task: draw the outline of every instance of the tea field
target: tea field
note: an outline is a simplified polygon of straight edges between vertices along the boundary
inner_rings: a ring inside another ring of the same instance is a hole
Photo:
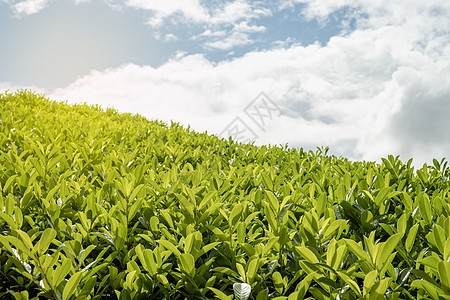
[[[74,105],[52,101],[30,91],[0,94],[0,298],[13,299],[279,299],[450,299],[450,170],[444,158],[414,170],[411,160],[405,163],[392,155],[382,159],[382,163],[352,161],[328,154],[328,148],[318,148],[315,152],[281,146],[260,146],[241,144],[184,128],[176,123],[168,124],[96,106]]]

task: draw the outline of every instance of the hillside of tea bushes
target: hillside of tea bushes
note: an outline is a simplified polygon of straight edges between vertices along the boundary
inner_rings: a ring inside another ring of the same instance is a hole
[[[196,133],[175,123],[168,125],[139,116],[93,106],[63,104],[28,91],[0,94],[0,299],[258,299],[450,299],[450,171],[444,159],[417,170],[393,156],[382,159],[383,163],[353,162],[327,154],[327,147],[314,152],[297,149],[240,144],[203,133]]]

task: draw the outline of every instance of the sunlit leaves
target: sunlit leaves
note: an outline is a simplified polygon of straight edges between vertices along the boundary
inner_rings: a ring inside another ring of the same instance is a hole
[[[241,144],[185,129],[177,123],[165,124],[134,115],[82,105],[71,106],[50,101],[38,95],[25,91],[0,96],[0,283],[0,297],[67,299],[96,299],[100,298],[143,299],[149,296],[153,299],[300,299],[307,298],[330,299],[409,299],[420,298],[445,299],[450,291],[450,238],[449,171],[446,160],[433,160],[433,164],[414,171],[409,160],[405,163],[390,154],[380,165],[372,162],[354,162],[328,155],[326,148],[307,152],[302,149]]]

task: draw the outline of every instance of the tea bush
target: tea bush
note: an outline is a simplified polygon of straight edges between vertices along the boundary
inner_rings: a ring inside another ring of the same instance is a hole
[[[299,299],[450,299],[450,172],[444,159],[416,170],[411,166],[412,160],[405,163],[392,156],[382,159],[382,165],[371,162],[354,162],[327,154],[328,148],[319,148],[316,152],[279,146],[254,146],[195,132],[176,123],[168,124],[95,106],[75,105],[51,101],[32,91],[0,94],[0,297],[19,299],[37,298],[60,299]]]

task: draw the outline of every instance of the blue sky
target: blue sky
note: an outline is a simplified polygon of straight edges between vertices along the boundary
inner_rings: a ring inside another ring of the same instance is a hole
[[[4,44],[13,46],[0,48],[1,81],[6,81],[16,84],[34,84],[44,88],[61,87],[71,83],[80,76],[87,74],[93,69],[100,70],[128,63],[158,67],[180,52],[188,54],[203,53],[212,63],[235,58],[256,50],[267,50],[283,42],[284,47],[297,42],[306,45],[318,42],[324,44],[334,35],[339,34],[342,29],[336,16],[320,23],[315,19],[307,20],[301,13],[302,5],[284,9],[273,9],[277,7],[273,4],[267,7],[261,4],[258,6],[268,10],[249,18],[242,16],[234,24],[225,20],[212,25],[202,22],[183,20],[177,22],[176,13],[165,20],[163,25],[155,26],[147,24],[154,14],[151,10],[134,8],[119,3],[115,4],[104,1],[90,1],[78,4],[71,1],[55,1],[49,2],[37,12],[28,15],[23,12],[19,14],[14,6],[21,2],[2,1],[0,5],[0,33]],[[212,10],[216,7],[228,3],[223,1],[203,1],[206,10]],[[240,26],[240,30],[233,29]]]
[[[377,160],[389,154],[399,154],[404,160],[414,157],[417,164],[436,158],[450,157],[450,21],[450,2],[446,0],[410,0],[407,7],[399,1],[301,0],[254,1],[244,0],[212,1],[190,0],[24,0],[0,0],[0,91],[30,88],[46,94],[53,99],[113,106],[121,111],[142,114],[150,119],[173,120],[197,130],[219,135],[235,135],[236,139],[253,141],[257,144],[283,144],[310,149],[320,146],[330,146],[332,153],[355,159]]]

